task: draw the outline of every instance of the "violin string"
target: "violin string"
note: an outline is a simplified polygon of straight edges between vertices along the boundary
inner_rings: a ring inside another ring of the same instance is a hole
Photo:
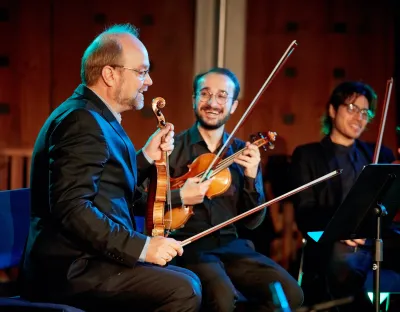
[[[164,219],[164,224],[166,220],[168,223],[169,221],[169,226],[166,230],[167,236],[169,235],[171,231],[172,219],[172,210],[171,197],[170,180],[169,159],[168,152],[165,152],[166,167],[167,183],[167,194],[166,192],[167,200],[167,211],[171,212],[170,215],[171,216],[167,219]]]
[[[239,154],[247,148],[244,148],[226,158],[219,163],[218,164],[215,168],[211,175],[211,177],[217,174],[226,168],[233,163],[234,157],[235,159],[238,155]],[[204,171],[196,175],[195,177],[201,177],[204,172]],[[260,147],[265,144],[265,143],[263,144],[257,145],[257,147]],[[256,143],[255,141],[253,144]]]
[[[221,161],[215,168],[212,175],[210,176],[214,176],[217,172],[218,173],[230,165],[235,157],[241,152],[245,149],[242,149],[237,152]],[[204,172],[203,170],[202,172],[198,173],[195,177],[201,177]]]

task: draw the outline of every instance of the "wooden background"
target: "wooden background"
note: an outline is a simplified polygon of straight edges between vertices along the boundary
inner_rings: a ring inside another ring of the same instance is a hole
[[[141,148],[157,125],[150,107],[151,99],[160,96],[166,98],[167,106],[163,111],[168,121],[175,123],[176,133],[190,127],[194,121],[191,96],[194,67],[195,0],[23,0],[0,0],[0,190],[28,186],[31,148],[42,125],[51,111],[69,96],[80,82],[80,59],[86,47],[105,27],[115,23],[131,23],[140,28],[140,37],[148,49],[151,61],[153,85],[145,95],[147,105],[140,112],[128,112],[123,115],[123,126],[137,148]],[[278,133],[276,148],[263,156],[263,162],[267,163],[268,155],[281,154],[290,155],[297,145],[321,139],[320,120],[330,93],[337,84],[345,80],[361,80],[371,85],[378,94],[379,106],[377,115],[361,138],[370,141],[376,140],[387,78],[394,76],[395,86],[389,111],[383,143],[395,151],[397,146],[395,129],[396,121],[400,124],[399,107],[395,100],[396,92],[400,98],[400,61],[394,57],[400,53],[400,26],[400,13],[394,9],[395,0],[247,0],[244,90],[238,110],[228,123],[228,131],[233,128],[264,82],[291,41],[296,40],[300,44],[262,97],[250,117],[237,133],[240,138],[247,139],[251,133],[272,130]],[[293,209],[271,206],[270,211],[273,231],[282,232],[283,236],[274,240],[270,245],[265,242],[267,230],[263,225],[258,229],[261,233],[257,248],[271,254],[272,258],[286,268],[295,259],[301,238],[293,221]],[[3,147],[8,148],[8,155],[19,155],[14,158],[2,156]],[[268,191],[269,200],[275,195]],[[267,188],[272,181],[266,181]]]
[[[149,1],[115,0],[111,2],[103,0],[22,0],[6,1],[2,0],[0,6],[0,113],[0,146],[32,147],[39,129],[52,109],[69,96],[80,82],[79,73],[82,53],[91,40],[109,24],[130,22],[140,28],[141,38],[148,48],[152,64],[152,76],[154,84],[146,95],[147,108],[139,112],[129,112],[123,115],[123,125],[137,148],[141,147],[155,128],[156,122],[150,110],[151,99],[157,96],[165,97],[167,105],[163,112],[169,122],[173,122],[178,132],[190,126],[194,120],[191,101],[191,85],[194,74],[193,70],[195,5],[195,0],[157,0]],[[320,139],[320,120],[329,94],[334,86],[344,80],[352,79],[366,81],[377,91],[381,108],[387,79],[394,74],[394,45],[393,8],[388,0],[375,1],[355,0],[308,0],[304,1],[286,0],[248,0],[245,76],[245,89],[239,109],[229,123],[228,130],[232,128],[253,98],[290,42],[295,39],[299,42],[299,46],[261,99],[250,118],[237,134],[245,140],[251,132],[271,130],[278,132],[279,136],[275,153],[291,153],[297,145]],[[383,143],[395,150],[396,144],[395,126],[396,122],[396,107],[393,95]],[[375,142],[380,118],[380,110],[363,137]],[[9,106],[9,113],[3,113]]]

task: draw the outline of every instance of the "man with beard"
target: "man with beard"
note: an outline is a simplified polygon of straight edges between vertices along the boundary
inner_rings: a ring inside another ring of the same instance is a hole
[[[270,259],[254,250],[251,241],[239,239],[236,226],[232,224],[185,247],[185,253],[177,260],[177,264],[193,271],[199,276],[203,287],[203,311],[233,311],[238,295],[236,289],[249,299],[256,303],[260,311],[274,311],[269,284],[277,281],[281,283],[291,307],[295,308],[301,305],[303,299],[301,290],[296,281],[281,267]],[[240,85],[235,75],[226,68],[214,68],[195,77],[193,84],[193,105],[196,122],[191,128],[176,136],[174,150],[170,157],[171,177],[179,177],[186,173],[190,164],[199,156],[206,153],[217,153],[229,136],[224,130],[225,124],[237,108]],[[183,227],[172,234],[174,238],[182,240],[210,228],[227,220],[264,202],[263,184],[260,166],[260,152],[256,146],[235,138],[226,153],[225,158],[243,148],[244,152],[236,158],[234,163],[229,167],[232,179],[229,189],[224,193],[210,200],[205,197],[203,202],[194,206],[194,214]],[[252,229],[257,227],[265,217],[265,209],[244,220],[244,225]],[[173,196],[173,206],[191,205],[187,198],[187,191],[182,187],[179,196]]]
[[[31,203],[32,215],[23,268],[22,287],[23,296],[31,300],[64,303],[95,311],[133,310],[146,311],[198,311],[201,300],[201,284],[196,275],[187,270],[174,266],[162,267],[177,255],[182,255],[183,251],[180,243],[170,238],[158,237],[150,238],[135,231],[135,226],[132,205],[136,184],[146,178],[153,162],[161,158],[162,151],[172,152],[174,144],[172,123],[152,135],[143,148],[137,154],[132,143],[121,125],[121,112],[141,109],[144,104],[143,93],[153,84],[149,74],[149,58],[146,48],[138,38],[137,30],[129,24],[113,26],[102,33],[89,45],[82,58],[81,71],[82,84],[75,90],[72,96],[54,110],[41,129],[33,150],[31,180]],[[201,196],[199,184],[188,181],[184,188],[190,190],[189,201]]]
[[[326,112],[323,118],[323,132],[326,136],[320,142],[303,145],[296,148],[292,155],[291,174],[291,180],[294,188],[300,186],[337,169],[343,169],[342,174],[338,177],[310,188],[295,195],[294,200],[297,224],[306,239],[308,231],[319,231],[324,229],[338,207],[350,190],[364,166],[372,162],[375,146],[371,144],[358,140],[376,111],[377,96],[371,87],[361,82],[345,82],[338,85],[333,91],[327,103]],[[361,239],[346,240],[327,246],[319,246],[309,238],[305,249],[304,268],[304,276],[305,304],[308,305],[327,300],[335,299],[351,295],[355,296],[354,304],[342,306],[338,311],[367,311],[372,308],[363,289],[367,274],[372,269],[371,242]],[[390,245],[385,239],[385,260],[382,267],[395,269],[392,264],[399,263],[399,257],[394,257],[395,253],[390,252]],[[383,146],[380,152],[379,163],[391,163],[394,159],[393,152]],[[390,231],[385,236],[393,238],[394,232]]]

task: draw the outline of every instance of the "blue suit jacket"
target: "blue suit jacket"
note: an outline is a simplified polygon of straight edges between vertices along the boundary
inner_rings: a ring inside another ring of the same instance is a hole
[[[146,177],[151,166],[140,152],[137,156],[133,145],[124,130],[104,103],[87,87],[80,85],[71,97],[54,110],[41,129],[34,147],[31,172],[31,222],[23,269],[23,294],[29,298],[40,299],[55,299],[84,291],[93,288],[103,280],[118,272],[122,266],[133,267],[137,261],[145,243],[147,237],[136,232],[132,210],[133,197],[136,184]]]

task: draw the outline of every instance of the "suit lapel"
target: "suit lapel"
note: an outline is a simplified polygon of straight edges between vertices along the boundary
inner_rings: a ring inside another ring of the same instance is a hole
[[[323,156],[325,161],[324,162],[325,169],[327,173],[331,172],[335,170],[340,169],[334,153],[332,143],[329,137],[327,135],[321,142]],[[342,192],[342,181],[340,176],[329,180],[328,184],[330,189],[327,193],[331,195],[330,196],[334,195],[334,197],[330,199],[332,204],[335,206],[339,206],[343,195]]]
[[[126,148],[128,152],[129,160],[129,164],[133,175],[136,182],[137,171],[136,160],[136,152],[133,144],[123,128],[120,124],[116,119],[112,113],[99,97],[92,91],[84,85],[80,85],[75,91],[77,93],[81,95],[85,98],[90,100],[101,112],[103,116],[109,123],[115,131],[121,138],[125,144]]]
[[[115,118],[110,111],[109,111],[106,107],[107,111],[102,111],[104,116],[109,122],[115,131],[117,132],[124,142],[129,154],[130,164],[132,171],[135,177],[136,177],[137,173],[136,158],[136,152],[134,148],[134,146],[130,139],[120,124]],[[108,115],[111,114],[111,116]]]
[[[372,163],[373,158],[374,154],[374,149],[373,149],[365,143],[361,141],[357,140],[356,141],[356,145],[361,152],[367,157],[368,162]],[[381,160],[381,156],[383,156],[380,154],[379,160]]]

